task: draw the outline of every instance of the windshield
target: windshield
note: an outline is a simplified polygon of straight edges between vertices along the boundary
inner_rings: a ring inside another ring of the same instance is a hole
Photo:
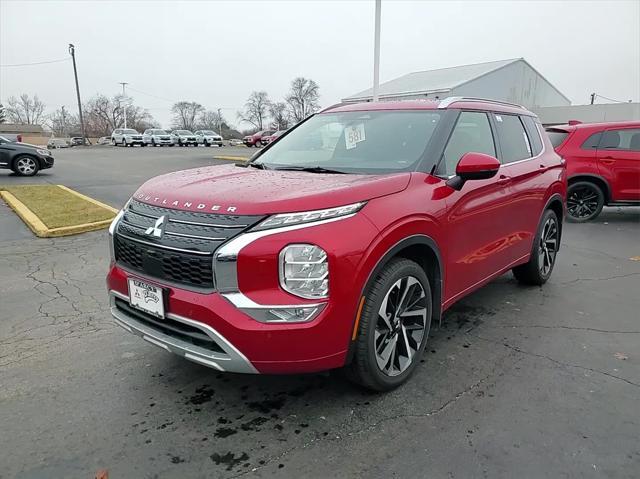
[[[178,130],[174,132],[174,133],[178,135],[193,135],[193,133],[191,131],[187,130]]]
[[[292,167],[318,167],[350,173],[360,173],[373,174],[413,170],[423,154],[441,117],[441,111],[382,111],[331,113],[316,115],[293,130],[263,153],[255,162],[274,169]]]
[[[211,130],[204,130],[201,132],[205,135],[212,136],[214,136],[218,134]]]
[[[135,130],[131,129],[124,129],[123,132],[123,134],[137,134],[139,133]]]
[[[166,131],[157,129],[159,130],[154,130],[153,129],[152,134],[161,135],[165,135],[167,134]]]

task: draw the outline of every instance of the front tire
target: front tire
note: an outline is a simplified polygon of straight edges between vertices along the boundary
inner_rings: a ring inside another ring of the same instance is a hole
[[[18,176],[22,176],[29,177],[33,176],[37,173],[40,168],[37,160],[30,156],[18,156],[14,162],[13,170]]]
[[[520,283],[528,285],[542,285],[547,282],[553,270],[560,244],[560,223],[556,214],[553,210],[549,209],[544,213],[534,240],[533,246],[530,258],[528,262],[512,269],[515,277]]]
[[[605,199],[604,193],[598,185],[589,181],[579,181],[569,186],[567,194],[567,212],[570,219],[575,222],[585,222],[595,219],[601,212],[603,208]]]
[[[346,370],[348,378],[372,391],[387,391],[397,387],[408,379],[419,362],[427,342],[432,316],[432,299],[429,281],[423,269],[416,262],[403,258],[396,258],[386,265],[367,290],[361,315],[353,360]]]

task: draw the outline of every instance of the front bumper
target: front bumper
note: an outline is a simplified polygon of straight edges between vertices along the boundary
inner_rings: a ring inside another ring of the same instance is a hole
[[[254,374],[258,372],[245,356],[241,353],[213,328],[204,324],[168,312],[167,319],[199,329],[219,347],[219,351],[213,351],[208,348],[201,347],[177,336],[166,334],[150,323],[133,315],[126,309],[118,306],[118,300],[128,303],[129,297],[115,291],[110,291],[110,309],[116,323],[129,332],[138,336],[152,344],[197,363],[222,371],[238,373],[245,373]]]
[[[50,156],[40,156],[41,161],[40,164],[41,169],[45,169],[52,168],[54,164],[54,157]]]

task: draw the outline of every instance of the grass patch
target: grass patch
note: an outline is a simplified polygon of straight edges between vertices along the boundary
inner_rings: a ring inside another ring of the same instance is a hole
[[[12,194],[34,214],[50,229],[80,225],[112,219],[115,215],[112,211],[90,202],[55,185],[21,185],[19,186],[0,186],[0,190],[4,190]]]

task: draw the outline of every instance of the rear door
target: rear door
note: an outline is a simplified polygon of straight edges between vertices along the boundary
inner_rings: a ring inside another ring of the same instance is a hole
[[[448,214],[447,220],[448,242],[444,246],[444,253],[447,258],[448,269],[445,287],[445,297],[447,302],[451,302],[480,285],[491,276],[508,265],[509,259],[514,255],[507,251],[511,249],[512,225],[512,194],[507,176],[501,171],[492,179],[467,181],[459,192],[454,190],[447,198]],[[473,111],[463,111],[459,115],[438,169],[438,173],[447,176],[453,176],[458,162],[465,153],[472,152],[483,153],[498,157],[488,113]]]
[[[518,261],[530,254],[533,238],[536,233],[542,210],[545,193],[548,186],[544,174],[551,165],[547,165],[541,154],[543,148],[537,126],[531,117],[500,113],[493,113],[492,118],[495,125],[500,151],[500,160],[503,165],[501,169],[502,175],[508,178],[511,191],[509,210],[505,220],[509,222],[511,226],[509,241],[511,247],[507,252],[511,262]]]
[[[604,131],[597,149],[597,157],[598,169],[603,177],[607,178],[610,183],[612,201],[640,201],[640,128],[612,128]]]

